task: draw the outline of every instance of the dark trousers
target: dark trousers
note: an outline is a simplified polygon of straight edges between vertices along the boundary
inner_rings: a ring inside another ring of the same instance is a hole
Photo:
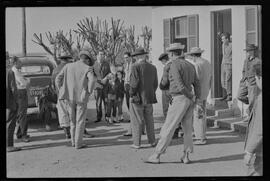
[[[117,101],[116,100],[108,99],[107,115],[107,117],[111,117],[111,113],[112,113],[112,116],[115,117],[116,117],[116,113]]]
[[[130,102],[129,103],[130,100],[130,94],[129,96],[130,85],[129,84],[125,84],[124,86],[125,88],[125,92],[126,104],[129,110]]]
[[[232,64],[221,64],[221,82],[222,86],[225,90],[225,95],[227,95],[231,96],[232,94]]]
[[[8,118],[6,122],[6,146],[11,147],[14,145],[14,139],[13,137],[16,125],[17,115],[17,109],[13,110],[11,110],[9,114]]]
[[[28,100],[27,93],[26,89],[18,89],[18,109],[17,122],[18,126],[17,131],[16,133],[17,137],[23,137],[27,135],[28,123],[27,118],[27,114]]]
[[[97,119],[98,120],[100,120],[102,117],[102,101],[104,105],[105,114],[107,111],[107,96],[105,91],[103,90],[105,89],[96,89],[94,92],[96,103]]]

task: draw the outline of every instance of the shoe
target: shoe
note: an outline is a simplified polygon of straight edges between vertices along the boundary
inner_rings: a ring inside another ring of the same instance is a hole
[[[132,134],[130,133],[127,133],[123,134],[123,136],[132,136]]]
[[[150,146],[152,147],[156,147],[157,143],[158,142],[153,142],[155,143],[151,143]]]
[[[121,122],[117,119],[119,118],[113,117],[112,121],[114,122],[112,123],[119,123]]]
[[[21,140],[23,142],[30,142],[29,137],[28,139],[26,135],[25,137],[22,137]]]
[[[17,135],[17,139],[21,139],[22,137],[22,135]],[[30,138],[30,135],[27,134],[26,137],[29,138]]]
[[[156,164],[160,164],[160,158],[158,158],[154,155],[150,156],[146,161],[143,162],[147,163]]]
[[[70,127],[63,127],[64,133],[65,131],[66,139],[70,139],[71,138],[70,131]]]
[[[113,120],[110,118],[108,118],[108,122],[109,124],[113,124]]]
[[[140,149],[141,147],[133,144],[131,145],[130,146],[130,147],[136,149]]]
[[[84,131],[83,137],[88,138],[92,138],[96,136],[89,133],[85,130]]]
[[[11,146],[13,147],[7,147],[7,152],[11,152],[20,151],[21,149],[22,148],[15,147]]]
[[[188,157],[188,155],[184,155],[180,158],[180,162],[185,164],[189,164],[191,162]]]
[[[197,145],[205,145],[206,144],[206,140],[204,139],[200,139],[193,142],[195,143],[192,144]]]
[[[87,145],[86,144],[82,144],[82,145],[78,147],[74,147],[77,149],[87,148]]]
[[[101,119],[98,119],[93,122],[96,123],[97,123],[101,121]]]

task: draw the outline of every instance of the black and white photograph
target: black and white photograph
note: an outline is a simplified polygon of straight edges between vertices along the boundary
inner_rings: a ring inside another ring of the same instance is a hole
[[[107,178],[184,177],[240,177],[263,176],[262,59],[262,4],[243,5],[220,5],[100,6],[10,6],[5,8],[5,24],[6,86],[6,178]]]

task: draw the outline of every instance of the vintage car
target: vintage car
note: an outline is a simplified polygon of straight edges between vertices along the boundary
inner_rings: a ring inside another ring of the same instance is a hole
[[[53,70],[54,69],[56,65],[46,57],[44,56],[27,56],[25,57],[17,57],[21,60],[22,64],[21,72],[25,77],[30,79],[30,83],[28,91],[28,107],[36,107],[37,105],[37,97],[41,95],[44,88],[48,87],[51,83],[51,77]]]

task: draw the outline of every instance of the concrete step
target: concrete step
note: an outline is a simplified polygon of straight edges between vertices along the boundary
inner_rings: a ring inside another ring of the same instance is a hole
[[[243,121],[245,118],[240,117],[242,116],[236,116],[224,118],[221,118],[217,116],[210,116],[208,117],[207,118],[207,126],[210,127],[217,127],[221,129],[228,129],[232,130],[241,134],[245,134],[247,127],[247,122],[243,122]]]

